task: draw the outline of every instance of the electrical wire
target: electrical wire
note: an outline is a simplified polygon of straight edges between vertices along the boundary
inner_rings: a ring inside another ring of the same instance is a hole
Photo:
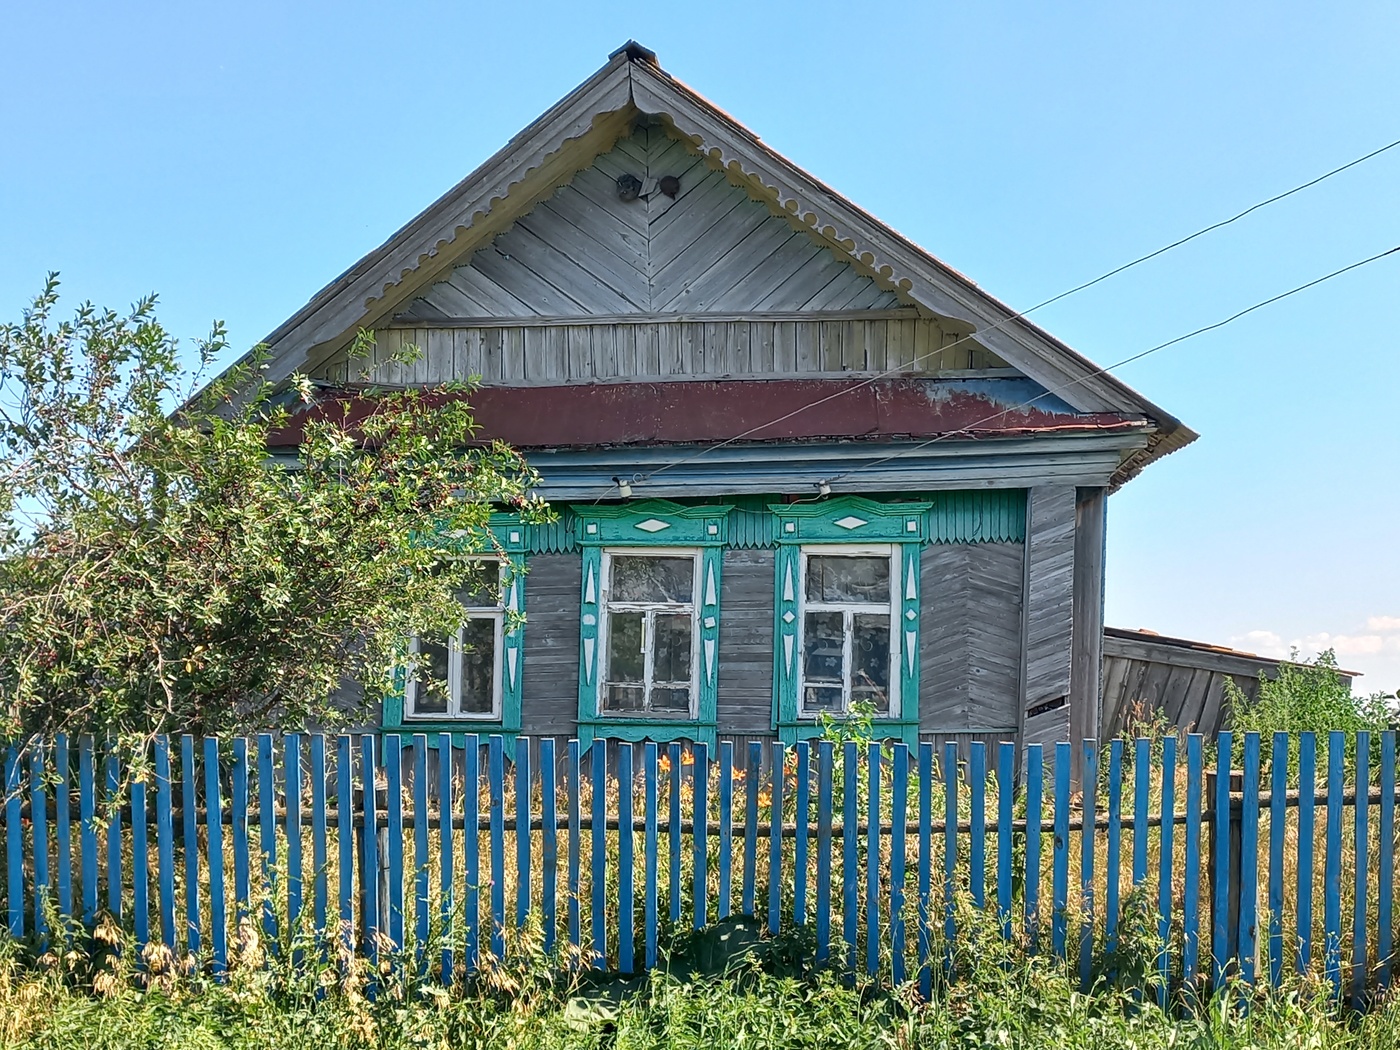
[[[1055,295],[983,329],[963,336],[944,346],[917,356],[910,361],[886,370],[787,412],[782,415],[651,470],[634,480],[644,481],[784,422],[802,413],[864,388],[892,375],[905,373],[910,365],[941,355],[961,344],[1000,329],[1011,323],[1221,228],[1236,222],[1261,209],[1298,193],[1399,146],[1397,139],[1296,186],[1252,205],[1224,219],[1211,224]],[[1067,386],[1109,372],[1111,368],[1098,370]],[[604,499],[611,490],[609,486],[597,499]],[[1133,358],[1110,367],[1119,367],[1137,358]]]

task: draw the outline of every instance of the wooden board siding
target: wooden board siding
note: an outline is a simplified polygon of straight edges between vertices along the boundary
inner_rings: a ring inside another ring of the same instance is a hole
[[[1104,562],[1106,530],[1106,491],[1101,488],[1084,488],[1077,491],[1074,548],[1074,585],[1072,627],[1070,713],[1070,741],[1098,739],[1100,734],[1100,696],[1104,601]]]
[[[1028,540],[1025,579],[1024,640],[1025,666],[1022,744],[1039,743],[1049,746],[1068,738],[1071,652],[1076,491],[1070,487],[1032,488],[1028,502]]]
[[[578,704],[578,673],[580,642],[579,604],[581,589],[581,557],[571,554],[539,554],[528,559],[526,624],[522,671],[522,734],[569,737],[576,732]]]
[[[915,317],[902,311],[887,311],[867,317],[835,317],[696,320],[652,317],[641,321],[623,318],[563,324],[474,325],[388,328],[377,331],[375,349],[368,359],[333,358],[316,370],[313,377],[333,383],[370,382],[392,385],[427,385],[479,375],[484,386],[545,386],[602,381],[735,377],[852,376],[887,372],[922,376],[1011,375],[1004,362],[974,342],[945,331],[936,320]],[[406,347],[416,347],[422,354],[410,364],[396,363]]]
[[[774,551],[770,549],[728,550],[724,552],[718,668],[718,725],[724,733],[768,735],[772,733],[773,705],[773,651]]]
[[[1007,739],[1015,735],[1020,713],[1021,590],[1023,577],[1023,547],[1020,543],[935,545],[924,548],[921,565],[922,612],[920,622],[920,733],[983,733]]]
[[[564,185],[409,304],[397,317],[411,321],[456,317],[586,316],[604,314],[885,309],[900,304],[900,298],[767,204],[759,202],[689,147],[657,127],[639,127]],[[641,196],[627,202],[619,198],[618,179],[630,175],[642,181]],[[658,181],[667,175],[680,181],[674,199],[659,190]]]

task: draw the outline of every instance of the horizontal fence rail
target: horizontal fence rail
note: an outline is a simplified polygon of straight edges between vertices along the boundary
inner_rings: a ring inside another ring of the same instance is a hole
[[[1395,734],[1225,734],[1208,741],[1197,735],[1082,744],[1084,790],[1071,790],[1071,745],[973,745],[962,763],[956,748],[848,741],[706,746],[506,740],[500,736],[161,738],[134,752],[61,736],[13,745],[3,753],[4,912],[11,937],[50,938],[55,917],[86,927],[113,920],[130,930],[138,951],[156,942],[192,954],[219,976],[252,934],[273,949],[292,932],[335,937],[369,956],[413,950],[446,981],[520,949],[516,937],[529,930],[548,952],[569,945],[586,963],[630,973],[656,965],[665,936],[746,915],[772,932],[807,928],[816,956],[920,986],[924,994],[971,908],[986,911],[1004,936],[1053,953],[1088,979],[1096,953],[1113,953],[1130,933],[1155,945],[1160,996],[1209,994],[1231,980],[1278,986],[1290,972],[1316,974],[1358,1005],[1391,982],[1394,947]],[[442,944],[438,958],[423,959],[424,946]]]

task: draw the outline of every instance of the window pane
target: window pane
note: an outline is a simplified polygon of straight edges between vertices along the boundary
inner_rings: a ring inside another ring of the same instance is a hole
[[[888,713],[890,709],[889,694],[890,668],[890,624],[888,614],[856,614],[853,618],[853,645],[852,700],[862,699],[873,703],[878,713]]]
[[[655,637],[653,663],[653,682],[688,683],[691,678],[692,619],[690,614],[671,615],[657,614],[654,619]]]
[[[448,672],[448,649],[446,644],[420,640],[415,660],[416,672],[412,715],[446,715],[448,708],[447,680]]]
[[[604,690],[603,705],[605,711],[620,712],[642,712],[644,704],[644,689],[640,686],[631,686],[609,685]]]
[[[679,714],[688,715],[690,707],[690,692],[688,688],[666,688],[654,687],[651,694],[651,707],[653,712],[660,714]]]
[[[888,603],[890,599],[890,563],[887,557],[826,556],[808,556],[807,563],[806,596],[808,601],[823,602]]]
[[[841,709],[841,687],[818,687],[809,685],[805,687],[803,694],[803,711],[810,713],[816,713],[824,711],[839,713]]]
[[[500,606],[502,601],[501,584],[501,562],[494,560],[484,560],[473,567],[469,586],[457,593],[457,599],[463,605],[469,608],[487,608]]]
[[[824,681],[840,683],[842,679],[843,649],[843,615],[839,612],[809,612],[805,614],[803,646],[804,650],[803,677],[809,681]]]
[[[653,602],[690,603],[693,599],[694,560],[686,557],[657,557],[621,556],[612,558],[611,600],[619,602]]]
[[[636,612],[615,612],[608,617],[609,640],[608,657],[608,682],[642,683],[644,679],[643,628],[644,613]]]
[[[466,715],[492,715],[494,708],[495,647],[495,621],[490,618],[470,619],[463,628],[463,647],[460,691],[460,712]]]

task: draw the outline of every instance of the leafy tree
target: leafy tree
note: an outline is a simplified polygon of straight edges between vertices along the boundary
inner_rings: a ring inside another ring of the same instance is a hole
[[[479,554],[491,552],[486,524],[493,506],[510,505],[532,518],[546,511],[528,492],[537,479],[516,451],[480,441],[460,387],[325,396],[304,376],[280,391],[261,377],[267,354],[260,348],[200,389],[227,342],[222,324],[198,345],[198,367],[182,367],[176,340],[156,321],[152,296],[122,315],[84,303],[70,320],[55,320],[59,282],[52,276],[18,323],[0,326],[0,697],[4,732],[89,732],[112,735],[337,725],[365,714],[331,698],[348,681],[372,698],[391,686],[408,636],[450,632],[461,615],[456,592],[483,583]],[[276,464],[268,449],[291,441],[297,452]],[[373,337],[362,331],[352,351],[363,356]]]

